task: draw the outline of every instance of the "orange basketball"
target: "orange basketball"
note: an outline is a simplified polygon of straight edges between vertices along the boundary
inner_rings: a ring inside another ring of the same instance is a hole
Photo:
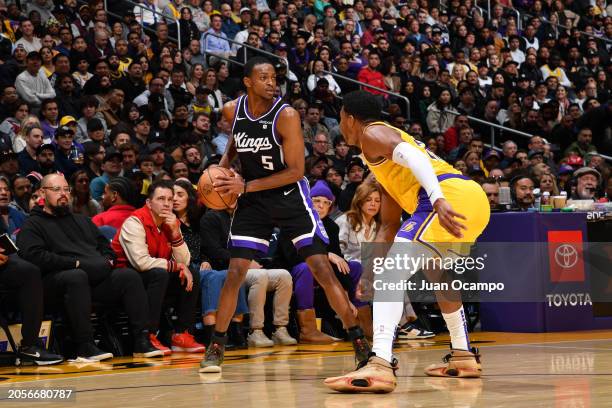
[[[200,202],[210,209],[221,210],[226,209],[234,205],[239,195],[231,193],[223,195],[216,191],[213,186],[216,176],[220,175],[233,176],[232,171],[223,167],[213,166],[205,169],[198,182],[198,193],[200,198]]]

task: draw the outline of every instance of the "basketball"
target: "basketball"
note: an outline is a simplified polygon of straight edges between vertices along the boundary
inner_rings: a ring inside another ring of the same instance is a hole
[[[226,209],[234,205],[239,195],[231,193],[223,195],[216,191],[213,186],[215,179],[218,175],[224,175],[230,177],[234,176],[230,170],[223,167],[215,166],[205,169],[198,182],[198,191],[200,202],[210,209],[221,210]]]

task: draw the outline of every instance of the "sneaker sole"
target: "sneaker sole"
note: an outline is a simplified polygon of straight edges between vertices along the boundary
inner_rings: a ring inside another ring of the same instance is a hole
[[[63,362],[64,361],[63,359],[53,360],[42,361],[40,360],[33,360],[21,357],[17,358],[16,357],[15,364],[16,366],[29,365],[34,365],[43,366],[59,364]]]
[[[372,377],[355,378],[347,377],[338,377],[334,379],[325,380],[324,384],[331,389],[339,392],[350,393],[391,393],[396,387],[395,381],[390,381]]]
[[[260,344],[248,342],[248,346],[250,347],[257,348],[266,348],[273,347],[275,343],[273,342],[264,344]]]
[[[95,361],[101,361],[111,359],[114,357],[112,353],[105,353],[100,355],[87,357],[82,356],[78,356],[88,360]]]
[[[205,348],[204,346],[196,348],[185,348],[177,346],[172,346],[172,352],[177,352],[196,353],[201,353],[205,352]]]
[[[159,357],[163,357],[164,355],[163,351],[161,350],[155,350],[157,351],[153,351],[145,353],[133,353],[133,357],[138,358],[146,358]]]
[[[398,337],[399,340],[415,340],[431,338],[436,336],[435,334],[419,336],[409,336],[400,334]]]
[[[297,340],[293,339],[292,341],[284,342],[279,340],[273,339],[272,338],[274,345],[297,345]]]
[[[220,366],[208,366],[206,367],[202,367],[197,371],[200,373],[221,373],[222,370]]]
[[[426,375],[433,377],[459,378],[481,378],[481,369],[474,370],[464,369],[458,369],[436,368],[438,369],[426,370],[424,371]]]

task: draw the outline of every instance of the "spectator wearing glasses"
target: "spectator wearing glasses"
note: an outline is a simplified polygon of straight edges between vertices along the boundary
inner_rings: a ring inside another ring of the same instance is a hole
[[[71,190],[63,175],[53,174],[44,177],[41,183],[42,195],[45,205],[33,207],[18,236],[19,255],[33,263],[41,269],[46,302],[51,306],[63,306],[72,325],[72,337],[77,346],[76,358],[86,361],[99,361],[108,359],[113,357],[112,353],[101,351],[94,342],[92,325],[90,318],[92,298],[105,305],[122,304],[129,317],[134,341],[134,357],[153,357],[161,354],[151,346],[146,329],[146,318],[148,311],[145,291],[138,274],[133,270],[126,268],[113,269],[115,257],[107,239],[101,235],[97,228],[88,217],[72,213],[70,208]]]
[[[313,141],[312,150],[312,157],[326,157],[329,155],[333,154],[333,151],[330,151],[330,145],[328,137],[325,133],[320,133],[315,136]]]

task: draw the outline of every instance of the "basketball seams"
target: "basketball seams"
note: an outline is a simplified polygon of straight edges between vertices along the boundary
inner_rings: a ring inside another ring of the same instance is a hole
[[[204,194],[201,190],[199,195],[202,200],[204,205],[205,205],[209,208],[219,210],[226,209],[230,207],[227,200],[219,192],[215,190],[215,192],[225,207],[222,208],[211,200],[207,198],[207,194]],[[212,168],[208,168],[203,172],[203,176],[208,177],[208,183],[211,187],[213,184],[213,180],[212,175],[210,169]],[[230,176],[229,172],[226,168],[219,167],[224,174]],[[231,194],[231,196],[235,197],[235,194]]]

